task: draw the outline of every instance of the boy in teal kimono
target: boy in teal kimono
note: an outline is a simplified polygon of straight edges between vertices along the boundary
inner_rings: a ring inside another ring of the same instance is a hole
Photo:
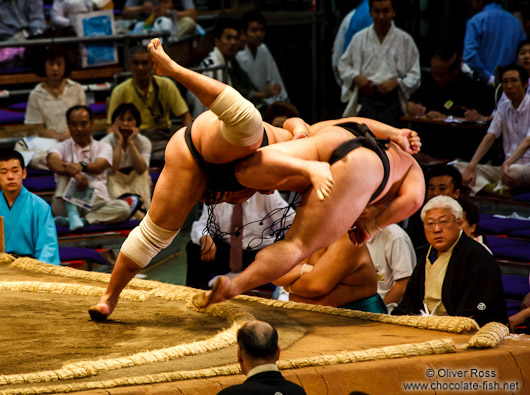
[[[41,198],[28,191],[23,185],[23,180],[27,176],[23,156],[15,150],[0,150],[0,215],[4,218],[5,252],[20,256],[30,256],[42,262],[59,265],[60,261],[58,249],[57,233],[50,206]]]

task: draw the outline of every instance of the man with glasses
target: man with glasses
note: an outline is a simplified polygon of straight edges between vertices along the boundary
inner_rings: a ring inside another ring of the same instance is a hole
[[[509,190],[517,187],[530,184],[530,151],[527,150],[530,146],[530,98],[526,93],[528,82],[528,73],[521,65],[510,65],[500,69],[501,81],[503,91],[509,100],[499,103],[498,107],[488,131],[477,148],[470,162],[459,162],[454,165],[462,173],[463,185],[469,187],[473,195],[479,192],[501,196],[510,196]],[[478,163],[501,134],[505,158],[502,166],[494,166]]]
[[[507,316],[500,270],[493,256],[479,243],[466,236],[462,229],[462,208],[456,200],[447,196],[436,196],[427,202],[421,212],[426,238],[430,245],[426,253],[420,257],[409,281],[403,300],[391,314],[397,315],[418,314],[460,316],[473,318],[480,326],[492,321],[507,323]]]

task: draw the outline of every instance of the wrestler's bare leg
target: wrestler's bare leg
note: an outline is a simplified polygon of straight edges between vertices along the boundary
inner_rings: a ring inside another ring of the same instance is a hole
[[[121,292],[130,281],[142,268],[136,263],[120,252],[117,259],[106,291],[97,304],[89,308],[89,314],[92,320],[97,321],[104,321],[109,317],[118,302],[119,296]]]
[[[314,190],[310,189],[305,193],[301,204],[298,208],[296,217],[284,240],[275,243],[265,248],[258,253],[254,262],[237,277],[233,280],[223,277],[216,293],[206,292],[204,296],[198,297],[195,301],[199,307],[204,307],[210,303],[214,303],[231,298],[239,294],[280,277],[289,271],[298,263],[319,249],[330,245],[345,233],[360,214],[379,185],[383,177],[383,166],[376,154],[364,148],[358,148],[353,155],[349,155],[336,163],[332,167],[332,171],[335,182],[333,193],[324,201],[319,201]],[[366,172],[370,172],[370,177],[366,177]]]
[[[261,144],[261,139],[251,144],[232,144],[223,137],[220,131],[220,114],[215,115],[208,111],[199,116],[196,121],[200,119],[201,127],[195,126],[192,132],[193,142],[199,150],[204,159],[212,163],[225,163],[245,157],[254,152]],[[212,105],[226,87],[223,83],[207,76],[193,71],[179,65],[166,54],[159,39],[154,38],[148,46],[148,51],[154,64],[154,69],[157,74],[170,76],[182,84],[200,100],[202,104],[211,109]],[[256,130],[261,138],[263,132],[263,126],[260,118],[259,126]],[[199,133],[195,132],[200,129]]]
[[[154,70],[159,75],[170,76],[182,84],[198,98],[204,106],[209,107],[218,96],[224,88],[225,84],[202,74],[195,72],[179,65],[167,55],[163,48],[162,44],[158,38],[153,38],[148,46],[148,52],[154,64]]]
[[[149,214],[153,222],[165,230],[177,230],[181,228],[189,213],[206,189],[206,180],[193,160],[185,144],[183,131],[179,131],[171,140],[166,150],[166,162],[155,188]],[[96,305],[90,307],[89,312],[92,319],[99,321],[104,320],[112,313],[118,301],[120,293],[134,276],[140,271],[142,267],[124,254],[120,252],[105,293]],[[144,266],[149,262],[144,262]]]

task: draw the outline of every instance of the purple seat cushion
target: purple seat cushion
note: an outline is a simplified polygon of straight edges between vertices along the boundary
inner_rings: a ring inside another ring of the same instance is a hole
[[[496,258],[499,258],[513,260],[526,262],[530,262],[530,242],[527,241],[510,239],[502,237],[490,236],[486,236],[487,244]]]
[[[481,214],[479,222],[480,227],[485,233],[490,234],[504,234],[510,231],[530,228],[530,221],[521,220],[510,218],[499,218],[489,214]]]
[[[23,180],[23,184],[28,190],[36,192],[47,191],[54,191],[56,187],[55,177],[52,175],[48,175],[50,176],[28,177]]]
[[[529,278],[526,276],[506,275],[502,275],[502,279],[504,291],[505,295],[513,299],[521,299],[525,296],[530,292]]]
[[[52,171],[43,169],[37,169],[27,168],[27,177],[32,178],[30,177],[43,176],[49,176],[54,174]]]
[[[519,201],[530,202],[530,192],[525,192],[527,193],[523,193],[516,195],[514,195],[513,198],[514,200]]]
[[[34,69],[31,67],[22,67],[14,66],[16,67],[11,67],[1,68],[0,66],[0,74],[20,73],[25,73],[34,72]]]
[[[89,105],[89,106],[95,115],[97,115],[106,114],[107,108],[107,107],[106,103],[93,103]]]
[[[149,172],[150,177],[154,185],[157,181],[160,175],[160,172]]]
[[[27,102],[21,102],[23,103],[18,103],[12,104],[7,107],[9,110],[16,111],[21,112],[19,111],[25,112],[27,109]]]
[[[58,236],[63,236],[71,234],[80,234],[101,233],[106,232],[126,230],[130,230],[137,226],[141,222],[137,220],[129,220],[119,223],[115,224],[111,224],[99,225],[100,224],[93,225],[89,225],[82,228],[76,230],[72,232],[67,227],[56,225],[57,231]]]
[[[510,299],[506,299],[506,304],[508,316],[511,316],[515,314],[520,311],[520,301]]]
[[[25,113],[23,112],[5,110],[1,109],[3,110],[0,110],[0,124],[24,123]]]
[[[526,238],[530,239],[530,228],[528,229],[524,229],[509,231],[508,234],[510,236],[522,238]]]
[[[84,260],[95,262],[99,264],[106,265],[110,263],[104,258],[96,251],[94,249],[82,247],[59,247],[59,255],[61,261]]]

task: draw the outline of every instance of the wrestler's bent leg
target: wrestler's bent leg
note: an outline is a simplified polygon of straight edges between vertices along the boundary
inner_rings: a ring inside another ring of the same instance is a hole
[[[372,194],[378,187],[383,177],[383,166],[376,154],[365,149],[358,149],[353,151],[344,159],[335,163],[332,168],[335,185],[333,192],[329,198],[323,201],[318,200],[315,191],[311,189],[307,191],[301,204],[298,208],[295,219],[284,240],[275,243],[261,250],[252,264],[233,280],[223,279],[217,292],[213,293],[206,293],[206,298],[202,299],[204,304],[197,303],[200,307],[228,299],[265,283],[272,281],[288,272],[298,263],[319,249],[330,245],[345,233],[357,218],[368,203]]]
[[[118,301],[120,293],[128,283],[141,269],[147,265],[156,252],[171,240],[183,224],[191,210],[203,194],[206,188],[206,179],[197,167],[185,145],[183,133],[173,137],[166,151],[166,164],[157,182],[150,209],[140,226],[134,229],[122,247],[114,268],[106,291],[97,304],[88,309],[90,314],[95,320],[104,320],[112,313]],[[132,241],[128,239],[135,237],[140,239]],[[127,250],[125,254],[124,246]]]
[[[189,90],[207,107],[218,116],[221,121],[220,135],[210,130],[201,131],[201,153],[207,161],[212,157],[216,163],[222,163],[218,155],[227,151],[233,151],[234,147],[251,147],[252,151],[240,150],[235,152],[236,157],[228,160],[233,160],[243,157],[258,148],[263,135],[263,126],[261,116],[259,112],[252,103],[242,97],[237,91],[221,82],[204,75],[185,68],[177,64],[165,53],[159,39],[153,39],[148,47],[150,55],[155,65],[155,70],[158,74],[170,76],[181,83]],[[222,136],[226,142],[218,137]]]

